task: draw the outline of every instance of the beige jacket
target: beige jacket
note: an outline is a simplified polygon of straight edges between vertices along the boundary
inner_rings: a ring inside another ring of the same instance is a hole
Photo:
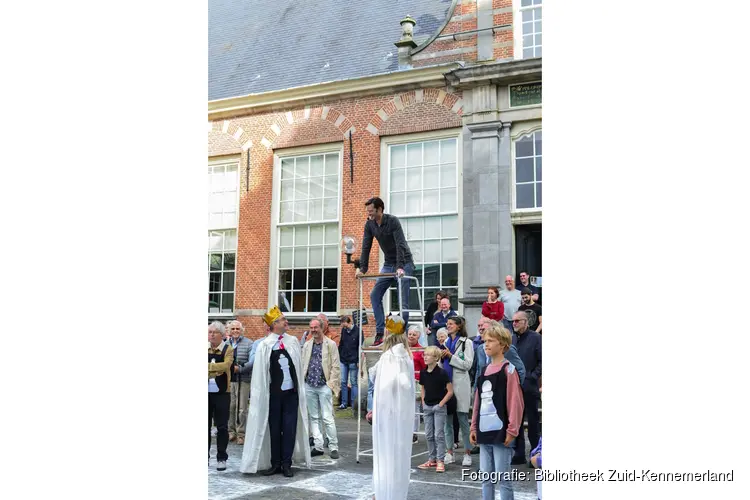
[[[338,396],[341,390],[341,375],[340,360],[337,346],[334,341],[324,336],[322,350],[322,366],[327,385],[331,390],[334,396]],[[311,336],[302,348],[302,361],[303,379],[306,378],[311,357],[314,340]]]

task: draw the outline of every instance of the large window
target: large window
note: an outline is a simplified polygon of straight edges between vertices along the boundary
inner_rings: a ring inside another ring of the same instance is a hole
[[[338,272],[341,256],[339,246],[340,235],[338,222],[340,201],[339,188],[340,153],[334,152],[321,154],[281,158],[281,165],[277,250],[278,264],[277,301],[282,311],[298,313],[336,313],[338,306]]]
[[[209,231],[209,253],[208,274],[209,282],[208,313],[213,314],[232,313],[234,309],[234,301],[237,237],[237,230],[226,230],[222,231]]]
[[[236,254],[237,244],[238,200],[238,174],[237,161],[231,162],[213,163],[208,166],[208,227],[209,231],[208,252],[209,263],[208,278],[209,285],[208,310],[209,314],[232,314],[234,310]]]
[[[516,50],[518,55],[525,59],[530,58],[542,57],[542,0],[515,0],[516,5],[518,5],[515,30],[516,34]]]
[[[542,131],[540,130],[521,137],[514,142],[515,152],[515,209],[542,209]]]
[[[439,289],[446,289],[454,299],[458,291],[459,234],[460,226],[458,220],[458,198],[457,139],[449,138],[389,146],[389,204],[386,211],[399,217],[415,263],[415,275],[419,280],[425,306]],[[410,310],[418,311],[419,307],[418,289],[412,285],[410,296]],[[393,286],[390,296],[391,310],[398,310],[398,296]]]

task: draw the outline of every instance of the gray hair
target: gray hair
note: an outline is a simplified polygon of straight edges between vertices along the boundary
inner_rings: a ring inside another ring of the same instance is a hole
[[[309,321],[311,322],[316,321],[321,329],[324,329],[324,323],[322,319],[316,316]]]
[[[436,339],[441,333],[445,333],[447,335],[449,335],[447,328],[443,327],[439,328],[436,333]]]
[[[421,336],[422,330],[421,325],[417,324],[413,324],[408,327],[408,329],[407,333],[413,331],[417,331]]]
[[[320,314],[316,315],[316,319],[318,319],[322,321],[321,328],[326,329],[329,323],[327,315],[323,313],[318,313]]]
[[[211,329],[218,330],[224,337],[225,333],[225,328],[224,324],[219,321],[214,321],[210,324],[209,325],[209,329]]]
[[[244,333],[245,329],[244,325],[238,320],[231,320],[226,323],[226,328],[231,328],[231,326],[233,323],[237,323],[240,327],[242,333]]]

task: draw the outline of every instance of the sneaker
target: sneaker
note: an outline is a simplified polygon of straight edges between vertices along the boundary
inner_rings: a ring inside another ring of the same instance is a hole
[[[381,333],[380,335],[376,335],[376,337],[372,345],[374,347],[381,345],[383,342],[383,336]]]
[[[321,450],[320,450],[313,448],[311,451],[311,457],[320,456],[321,456],[325,453]]]
[[[334,459],[338,459],[339,458],[339,454],[337,450],[332,450],[330,453],[330,458]]]
[[[218,461],[217,464],[217,471],[222,471],[226,470],[226,462],[224,461]]]
[[[418,438],[417,434],[413,434],[412,443],[414,444],[418,443]]]
[[[480,453],[480,449],[479,446],[474,446],[471,451],[471,455],[476,455]]]
[[[428,460],[428,461],[420,465],[418,465],[418,468],[422,470],[428,470],[437,466],[437,462],[436,461]]]
[[[436,472],[438,473],[442,473],[445,472],[445,466],[443,462],[437,462],[436,468]]]
[[[444,459],[444,464],[450,464],[455,463],[454,456],[453,458],[453,454],[449,453],[446,453]]]
[[[237,435],[234,433],[229,433],[229,440],[230,442],[234,442],[237,438]]]
[[[472,464],[472,459],[470,454],[464,454],[464,457],[462,462],[462,466],[471,466]]]

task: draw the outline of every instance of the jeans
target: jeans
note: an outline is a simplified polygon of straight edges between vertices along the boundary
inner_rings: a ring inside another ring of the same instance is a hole
[[[347,379],[351,386],[351,406],[355,408],[358,395],[358,363],[346,363],[340,362],[341,374],[341,405],[349,405],[349,389],[347,385]]]
[[[338,445],[337,434],[333,412],[332,390],[326,385],[319,387],[313,387],[306,383],[305,387],[308,409],[312,423],[312,434],[314,441],[314,446],[317,450],[322,451],[324,447],[324,440],[320,430],[320,421],[322,420],[326,436],[329,441],[329,450],[332,451],[338,450]]]
[[[248,412],[249,395],[251,383],[250,381],[245,381],[241,382],[231,382],[231,396],[229,422],[229,432],[235,434],[239,437],[244,439]]]
[[[208,397],[209,401],[208,408],[208,439],[209,457],[212,438],[211,434],[212,420],[217,429],[217,434],[216,438],[217,444],[217,461],[227,461],[228,458],[227,449],[229,439],[228,430],[228,426],[230,402],[230,394],[226,392],[222,393],[209,393]]]
[[[383,297],[391,285],[397,283],[396,278],[382,277],[377,279],[370,296],[371,302],[376,323],[376,335],[381,336],[385,331],[385,318],[383,304],[382,305]],[[401,284],[401,291],[404,323],[408,326],[409,311],[408,313],[411,279],[402,279]],[[414,264],[410,262],[404,265],[403,269],[406,276],[412,276],[414,272]],[[395,266],[385,265],[380,272],[383,273],[391,273],[396,272]]]
[[[291,467],[292,459],[296,438],[296,433],[299,403],[298,394],[294,389],[280,392],[272,392],[269,397],[269,409],[268,420],[271,450],[271,466],[275,467],[283,465]]]
[[[424,405],[425,432],[427,440],[430,461],[436,460],[442,462],[446,453],[445,444],[445,424],[447,417],[447,406],[441,408],[437,405],[430,406]]]
[[[512,482],[502,477],[502,473],[510,473],[511,469],[511,461],[513,453],[513,442],[507,447],[501,444],[480,444],[480,471],[489,473],[494,472],[499,473],[497,480],[500,484],[500,500],[514,500],[514,495],[512,486]],[[482,481],[482,500],[494,500],[495,496],[495,491],[494,484],[488,479]]]
[[[419,431],[420,417],[420,413],[424,413],[422,412],[422,408],[421,401],[416,399],[415,404],[415,416],[413,426],[413,432],[416,433]]]
[[[472,448],[469,437],[470,429],[468,418],[468,413],[461,412],[457,412],[457,415],[461,432],[463,439],[465,450],[471,450]],[[445,437],[446,449],[452,452],[453,448],[454,430],[453,415],[446,417],[445,430]]]

